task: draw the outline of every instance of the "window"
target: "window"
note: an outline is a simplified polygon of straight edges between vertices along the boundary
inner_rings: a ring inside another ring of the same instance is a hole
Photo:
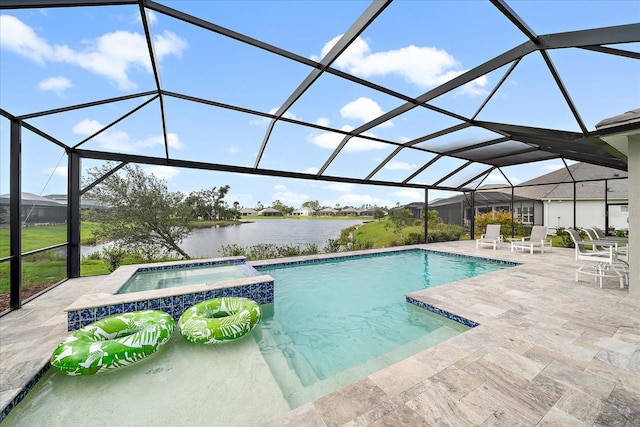
[[[521,219],[523,224],[533,224],[534,216],[534,211],[532,206],[528,206],[530,207],[523,207],[517,208],[517,218]]]

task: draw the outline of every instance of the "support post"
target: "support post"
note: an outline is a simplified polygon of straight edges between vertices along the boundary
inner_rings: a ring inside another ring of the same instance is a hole
[[[575,180],[573,182],[573,229],[577,230],[577,211],[576,192],[577,192],[576,188],[577,186]]]
[[[604,229],[605,235],[609,235],[609,214],[608,193],[608,180],[605,179],[604,182],[605,186],[604,190],[605,192],[604,196],[605,210],[605,225]]]
[[[475,191],[471,191],[471,222],[470,233],[470,237],[472,241],[475,240]]]
[[[74,151],[67,152],[68,160],[68,190],[67,195],[68,199],[67,208],[67,278],[76,278],[80,277],[80,156]]]
[[[10,228],[10,308],[15,309],[22,307],[21,284],[21,280],[22,276],[21,271],[21,255],[22,251],[21,242],[21,141],[21,125],[20,121],[12,118],[10,128],[10,212],[9,216]]]
[[[424,213],[424,235],[425,243],[429,243],[428,238],[428,211],[429,213],[428,204],[428,188],[425,188],[425,195],[424,204],[425,208]]]
[[[510,209],[512,214],[511,227],[511,238],[515,237],[515,224],[514,199],[514,187],[512,184],[511,188],[511,192]]]

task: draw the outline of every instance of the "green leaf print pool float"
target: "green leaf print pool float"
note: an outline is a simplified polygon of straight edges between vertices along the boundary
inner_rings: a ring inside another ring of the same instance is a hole
[[[253,329],[261,320],[261,310],[259,304],[255,301],[247,298],[235,297],[225,297],[206,300],[187,309],[182,315],[178,323],[179,330],[184,338],[191,342],[203,344],[216,344],[230,341],[242,337]]]
[[[169,314],[158,310],[147,310],[127,313],[106,318],[82,327],[63,340],[52,354],[50,362],[55,369],[72,376],[85,375],[91,375],[126,366],[139,361],[152,354],[170,339],[175,327],[175,322]]]

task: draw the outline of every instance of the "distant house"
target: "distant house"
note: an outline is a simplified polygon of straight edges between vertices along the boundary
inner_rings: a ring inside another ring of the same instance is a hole
[[[317,215],[322,216],[333,216],[338,215],[340,211],[337,210],[329,207],[322,209],[317,212]]]
[[[240,210],[240,214],[243,216],[255,216],[259,215],[259,212],[257,210],[250,208],[244,208]]]
[[[21,195],[21,203],[20,214],[21,222],[26,225],[47,224],[54,224],[65,223],[67,219],[67,207],[66,203],[61,203],[46,197],[40,196],[34,194],[23,192]],[[10,198],[9,194],[0,195],[0,210],[6,211],[8,215],[0,215],[0,221],[9,222],[8,211],[9,213]]]
[[[376,206],[377,207],[372,207],[363,209],[359,211],[359,216],[374,216],[375,210],[380,208]]]
[[[307,207],[303,207],[299,209],[292,212],[292,215],[297,216],[311,216],[316,214],[316,212],[314,209]]]
[[[411,211],[414,218],[421,218],[423,217],[424,207],[425,206],[424,202],[413,202],[406,205],[402,206],[402,208],[407,209]]]
[[[360,212],[360,211],[356,209],[351,207],[346,207],[348,208],[343,208],[340,212],[341,215],[350,216],[358,216]]]
[[[584,163],[576,163],[563,168],[520,184],[514,191],[514,216],[529,225],[546,225],[552,229],[559,228],[582,227],[596,226],[605,229],[628,229],[628,181],[626,172]],[[494,185],[481,188],[474,195],[474,209],[472,213],[470,192],[448,198],[435,200],[429,203],[429,209],[437,210],[444,223],[468,225],[473,215],[502,210],[510,212],[511,196],[511,187]],[[572,178],[578,181],[585,180],[590,181],[573,183]],[[575,219],[574,216],[574,190],[575,192]]]
[[[283,216],[282,212],[279,211],[273,208],[268,207],[260,211],[259,211],[258,215],[263,216]]]

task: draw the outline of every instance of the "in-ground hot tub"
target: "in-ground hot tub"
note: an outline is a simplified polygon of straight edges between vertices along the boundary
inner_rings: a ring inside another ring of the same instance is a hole
[[[195,304],[208,299],[228,296],[249,298],[261,304],[273,303],[273,278],[268,275],[262,275],[245,261],[245,257],[230,257],[201,260],[122,266],[106,277],[97,286],[99,293],[82,296],[66,309],[68,320],[68,330],[72,331],[91,323],[113,315],[140,310],[157,309],[169,313],[177,321],[185,310]],[[150,272],[164,282],[154,288],[153,284],[145,283],[140,291],[130,291],[119,293],[125,286],[135,282],[137,277],[149,277]],[[196,277],[195,282],[186,285],[180,281],[180,276]],[[199,275],[208,269],[213,275]],[[170,283],[178,286],[167,287]],[[223,269],[226,273],[220,275]]]

